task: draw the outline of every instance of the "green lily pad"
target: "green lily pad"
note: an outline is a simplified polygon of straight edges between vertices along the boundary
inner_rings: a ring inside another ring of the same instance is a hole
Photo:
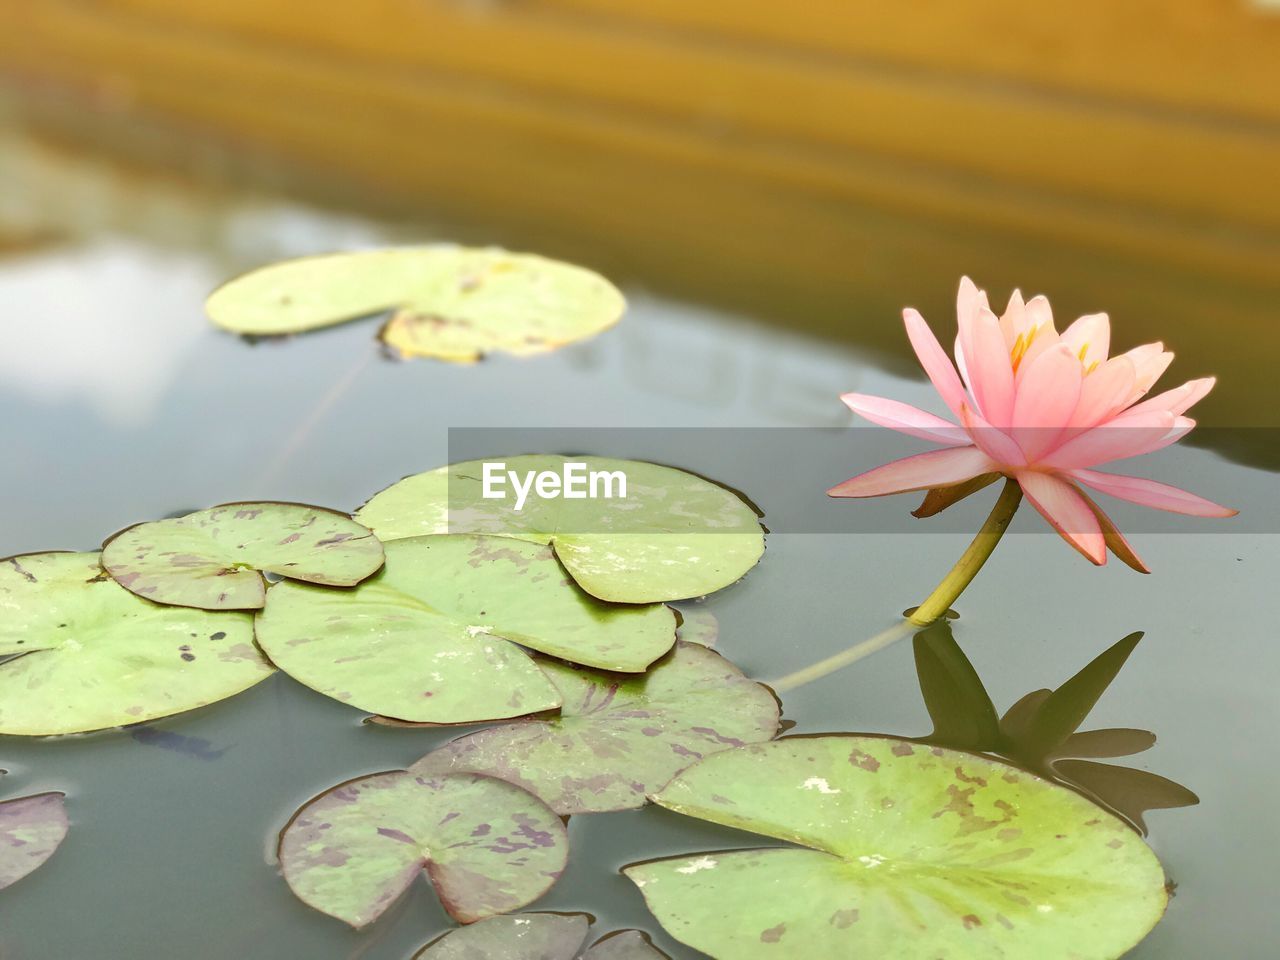
[[[375,573],[383,564],[383,545],[370,531],[346,515],[321,508],[297,504],[264,502],[225,504],[177,518],[139,524],[114,536],[103,545],[102,566],[117,582],[132,592],[157,603],[211,610],[261,609],[266,596],[262,570],[284,577],[334,587],[351,587]]]
[[[488,774],[512,782],[540,797],[560,814],[571,814],[637,809],[646,804],[646,795],[659,789],[685,768],[709,754],[735,746],[772,739],[778,731],[779,703],[767,688],[746,678],[737,668],[712,651],[695,644],[679,643],[671,655],[640,677],[622,677],[541,660],[539,664],[564,701],[559,718],[490,727],[460,738],[423,757],[410,770],[423,775],[464,771]]]
[[[462,462],[406,478],[371,498],[354,516],[385,541],[426,534],[475,532],[552,544],[559,559],[580,587],[598,598],[615,602],[648,603],[699,597],[729,585],[744,576],[759,560],[765,547],[757,512],[733,491],[685,471],[646,462],[595,457],[570,458],[547,455],[521,455],[498,460]],[[626,496],[606,497],[603,479],[594,487],[600,496],[577,499],[540,497],[531,492],[521,504],[510,481],[491,490],[508,494],[501,499],[484,497],[484,462],[502,463],[521,477],[542,472],[563,475],[566,463],[583,464],[585,474],[625,474]]]
[[[468,927],[453,930],[430,944],[414,956],[413,960],[662,960],[668,956],[654,947],[642,933],[632,930],[612,934],[587,947],[591,918],[585,914],[527,913],[487,919]]]
[[[564,870],[568,853],[567,831],[562,820],[536,798],[517,787],[492,778],[467,774],[423,778],[402,770],[362,777],[336,786],[305,804],[280,834],[279,857],[283,875],[295,895],[314,909],[359,928],[375,921],[422,874],[431,882],[448,914],[464,924],[523,908],[547,891]]]
[[[857,736],[792,737],[715,754],[684,772],[654,799],[676,812],[798,845],[650,861],[625,869],[662,925],[676,938],[719,960],[806,957],[875,957],[879,960],[920,960],[1031,956],[1039,960],[1107,960],[1121,956],[1143,938],[1162,916],[1167,902],[1164,873],[1156,857],[1132,829],[1071,791],[987,758],[897,739]]]
[[[6,888],[40,867],[52,856],[67,834],[69,827],[63,794],[51,792],[0,802],[0,890]]]
[[[400,540],[387,544],[384,570],[350,591],[335,591],[287,581],[273,586],[257,622],[258,642],[280,669],[319,692],[376,714],[410,722],[457,723],[506,718],[555,709],[562,705],[559,691],[521,647],[528,647],[558,658],[614,671],[641,672],[674,645],[675,614],[664,605],[615,607],[589,597],[568,580],[547,546],[495,537],[446,535]]]
[[[42,553],[0,560],[0,656],[16,655],[0,663],[0,735],[48,735],[92,731],[168,716],[226,699],[269,677],[274,670],[254,645],[252,616],[240,613],[217,613],[157,605],[128,592],[102,571],[98,553]]]
[[[470,362],[496,350],[518,355],[537,354],[593,335],[617,323],[626,307],[619,290],[598,274],[570,264],[495,248],[477,249],[442,245],[361,251],[295,259],[260,268],[229,282],[209,296],[206,307],[213,324],[238,334],[266,336],[296,333],[389,312],[393,315],[380,334],[384,343],[403,356]]]

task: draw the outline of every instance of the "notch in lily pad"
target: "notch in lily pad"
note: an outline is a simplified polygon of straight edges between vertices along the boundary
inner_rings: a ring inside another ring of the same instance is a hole
[[[404,479],[371,498],[354,516],[384,540],[441,533],[482,533],[548,544],[579,586],[601,600],[625,603],[662,602],[700,597],[735,583],[754,567],[763,554],[764,541],[759,512],[737,492],[687,471],[642,461],[549,455],[523,455],[491,460],[461,462]],[[627,495],[576,499],[505,496],[500,498],[485,495],[485,464],[500,462],[507,472],[523,477],[565,473],[567,463],[583,464],[585,474],[625,475]]]
[[[278,854],[284,878],[296,896],[311,907],[359,929],[379,918],[421,876],[430,882],[450,916],[464,924],[524,908],[546,892],[563,872],[569,854],[565,823],[536,797],[507,782],[471,774],[420,776],[402,770],[365,776],[336,786],[308,802],[281,832]]]
[[[656,948],[642,932],[635,930],[619,931],[600,938],[590,946],[592,919],[588,914],[524,913],[483,920],[473,925],[451,931],[434,941],[414,956],[413,960],[554,960],[670,960],[668,955]]]
[[[127,590],[156,603],[210,610],[254,610],[264,606],[266,589],[263,572],[328,587],[353,587],[381,569],[384,557],[382,544],[371,531],[345,514],[304,504],[269,502],[228,503],[176,518],[138,524],[117,534],[103,544],[102,561],[104,569]]]
[[[374,714],[408,722],[446,724],[511,718],[560,708],[562,695],[524,649],[609,671],[641,673],[673,647],[676,625],[674,611],[662,605],[628,606],[606,604],[588,595],[567,579],[548,546],[488,536],[442,535],[397,540],[386,544],[386,566],[381,572],[350,591],[336,591],[288,581],[273,585],[256,623],[258,643],[280,669],[315,690]]]
[[[1039,689],[1021,698],[1001,718],[981,680],[945,622],[938,622],[917,634],[913,643],[920,688],[935,729],[920,741],[994,755],[1078,791],[1146,833],[1145,814],[1151,810],[1197,805],[1199,798],[1186,787],[1151,772],[1097,761],[1144,752],[1156,743],[1155,733],[1140,729],[1111,727],[1080,732],[1079,728],[1121,669],[1143,635],[1137,632],[1118,641],[1055,690]]]
[[[580,266],[500,249],[435,245],[371,250],[301,258],[266,266],[231,281],[210,295],[205,308],[214,325],[241,335],[272,336],[298,333],[383,314],[392,314],[378,335],[386,346],[401,357],[425,357],[471,363],[495,351],[522,356],[542,353],[593,336],[618,322],[627,307],[621,293],[603,277]]]
[[[984,757],[893,738],[844,735],[786,738],[717,753],[686,770],[655,797],[657,803],[678,813],[783,841],[787,846],[704,853],[637,864],[624,870],[669,934],[712,957],[740,960],[775,960],[779,957],[946,957],[971,960],[1000,956],[1059,960],[1119,958],[1140,941],[1161,918],[1168,900],[1164,872],[1154,854],[1130,827],[1069,789]]]
[[[64,795],[58,791],[0,801],[0,891],[29,875],[48,861],[66,837],[69,827]]]
[[[255,645],[252,618],[247,613],[207,611],[153,604],[127,591],[102,571],[99,553],[41,553],[0,560],[0,659],[0,689],[0,734],[34,736],[88,732],[147,721],[208,705],[242,692],[275,672]]]
[[[461,737],[423,757],[410,770],[422,774],[465,772],[483,773],[510,781],[537,795],[561,815],[640,809],[646,802],[646,794],[657,791],[687,766],[719,750],[774,738],[780,721],[778,702],[769,689],[745,677],[733,664],[703,646],[681,641],[670,655],[641,676],[626,676],[573,667],[540,658],[537,662],[564,702],[558,717],[492,727]]]

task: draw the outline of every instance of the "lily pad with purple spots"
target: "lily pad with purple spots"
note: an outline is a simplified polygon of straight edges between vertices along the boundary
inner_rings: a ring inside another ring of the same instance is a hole
[[[290,579],[334,587],[351,587],[375,573],[383,564],[383,544],[366,528],[342,513],[300,504],[261,502],[225,504],[177,518],[140,524],[122,531],[103,545],[102,562],[109,575],[132,592],[156,603],[212,610],[249,610],[261,608],[265,599],[264,571]]]
[[[67,834],[69,827],[63,794],[52,792],[0,802],[0,891],[11,885],[40,867],[52,856]]]
[[[654,947],[641,931],[629,930],[608,935],[589,947],[591,918],[584,914],[526,913],[487,919],[473,925],[451,931],[430,944],[414,956],[413,960],[669,960],[666,954]]]
[[[389,312],[393,315],[379,334],[385,345],[403,357],[430,357],[457,362],[472,362],[497,351],[523,356],[541,353],[594,335],[618,322],[627,306],[620,292],[599,274],[570,264],[494,248],[475,249],[443,245],[382,249],[299,258],[267,266],[232,280],[208,297],[207,312],[215,325],[240,334],[266,336],[295,333]]]
[[[313,908],[358,928],[373,922],[422,875],[432,884],[446,911],[463,924],[523,908],[545,893],[559,877],[567,862],[568,842],[564,822],[537,798],[504,781],[471,774],[419,776],[402,770],[359,778],[337,786],[306,803],[280,834],[279,859],[285,880],[299,898]]]
[[[252,617],[248,614],[197,610],[157,605],[128,592],[102,571],[98,553],[42,553],[0,560],[0,657],[11,657],[0,661],[0,734],[36,736],[85,732],[126,725],[176,714],[228,698],[266,679],[274,671],[254,644]]]
[[[682,814],[768,836],[788,846],[706,853],[639,864],[625,869],[664,928],[676,938],[718,960],[776,960],[795,957],[875,957],[881,960],[913,960],[1033,957],[1037,960],[1111,960],[1127,953],[1161,918],[1168,900],[1163,869],[1136,832],[1077,793],[985,757],[890,738],[833,735],[784,739],[718,753],[688,769],[656,796],[656,802]]]
[[[619,606],[596,601],[567,579],[548,546],[486,536],[444,535],[400,540],[387,544],[385,570],[352,590],[336,591],[287,582],[274,585],[257,620],[257,640],[280,669],[321,693],[375,714],[409,722],[458,723],[510,718],[559,708],[561,694],[523,647],[566,660],[615,671],[639,673],[670,650],[675,640],[675,614],[663,605]]]
[[[579,586],[594,596],[611,602],[648,603],[700,597],[735,583],[756,565],[764,550],[763,532],[756,510],[734,491],[686,471],[642,461],[544,455],[526,455],[458,463],[406,478],[374,496],[354,515],[385,541],[426,534],[481,533],[551,544],[560,560]],[[539,474],[556,474],[584,497],[538,496],[534,486],[522,498],[514,488]],[[490,470],[490,496],[485,496],[485,463],[504,465]],[[500,485],[492,478],[499,474],[509,475]]]
[[[657,791],[685,768],[705,756],[735,746],[772,739],[779,729],[778,701],[767,688],[746,678],[734,665],[702,646],[681,642],[669,656],[641,677],[625,677],[539,660],[542,669],[564,700],[558,719],[520,722],[488,728],[458,739],[427,755],[410,769],[423,774],[466,771],[484,773],[510,781],[536,794],[560,814],[594,813],[641,808],[648,794]]]

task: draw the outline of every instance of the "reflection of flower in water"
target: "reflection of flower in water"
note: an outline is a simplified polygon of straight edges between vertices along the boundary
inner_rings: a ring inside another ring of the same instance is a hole
[[[1237,512],[1161,482],[1095,471],[1099,464],[1152,452],[1177,441],[1195,425],[1184,413],[1212,389],[1214,378],[1197,379],[1143,401],[1174,356],[1159,343],[1147,344],[1110,358],[1110,325],[1106,314],[1083,315],[1059,335],[1047,300],[1040,295],[1025,303],[1016,290],[1000,318],[990,310],[986,295],[966,277],[961,282],[957,302],[959,333],[954,350],[959,374],[918,311],[904,310],[907,333],[925,371],[960,425],[894,400],[852,393],[841,398],[858,414],[879,425],[947,446],[886,464],[841,483],[828,492],[836,497],[868,497],[915,490],[930,491],[917,515],[933,514],[1003,475],[1015,480],[1029,501],[1070,544],[1097,565],[1105,562],[1107,549],[1144,573],[1145,566],[1102,510],[1081,490],[1082,485],[1120,499],[1163,510],[1205,517],[1228,517]]]
[[[0,300],[6,316],[0,327],[0,388],[48,403],[86,401],[103,421],[114,426],[138,426],[148,422],[197,342],[208,330],[199,304],[216,281],[207,259],[193,254],[163,252],[116,238],[108,244],[66,248],[0,261]],[[190,312],[173,311],[174,302],[191,304]]]

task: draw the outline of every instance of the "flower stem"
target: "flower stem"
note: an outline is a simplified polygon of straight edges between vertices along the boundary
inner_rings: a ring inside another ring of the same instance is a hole
[[[1007,529],[1022,499],[1021,489],[1015,480],[1008,478],[998,500],[978,533],[952,569],[925,601],[908,616],[872,637],[839,653],[773,681],[769,685],[779,694],[802,686],[852,664],[910,635],[946,614],[951,605],[968,586],[991,554]]]
[[[946,614],[952,604],[967,587],[990,556],[1009,525],[1022,499],[1021,488],[1014,479],[1009,478],[991,512],[978,533],[953,568],[924,602],[911,613],[908,619],[914,625],[925,626]]]

